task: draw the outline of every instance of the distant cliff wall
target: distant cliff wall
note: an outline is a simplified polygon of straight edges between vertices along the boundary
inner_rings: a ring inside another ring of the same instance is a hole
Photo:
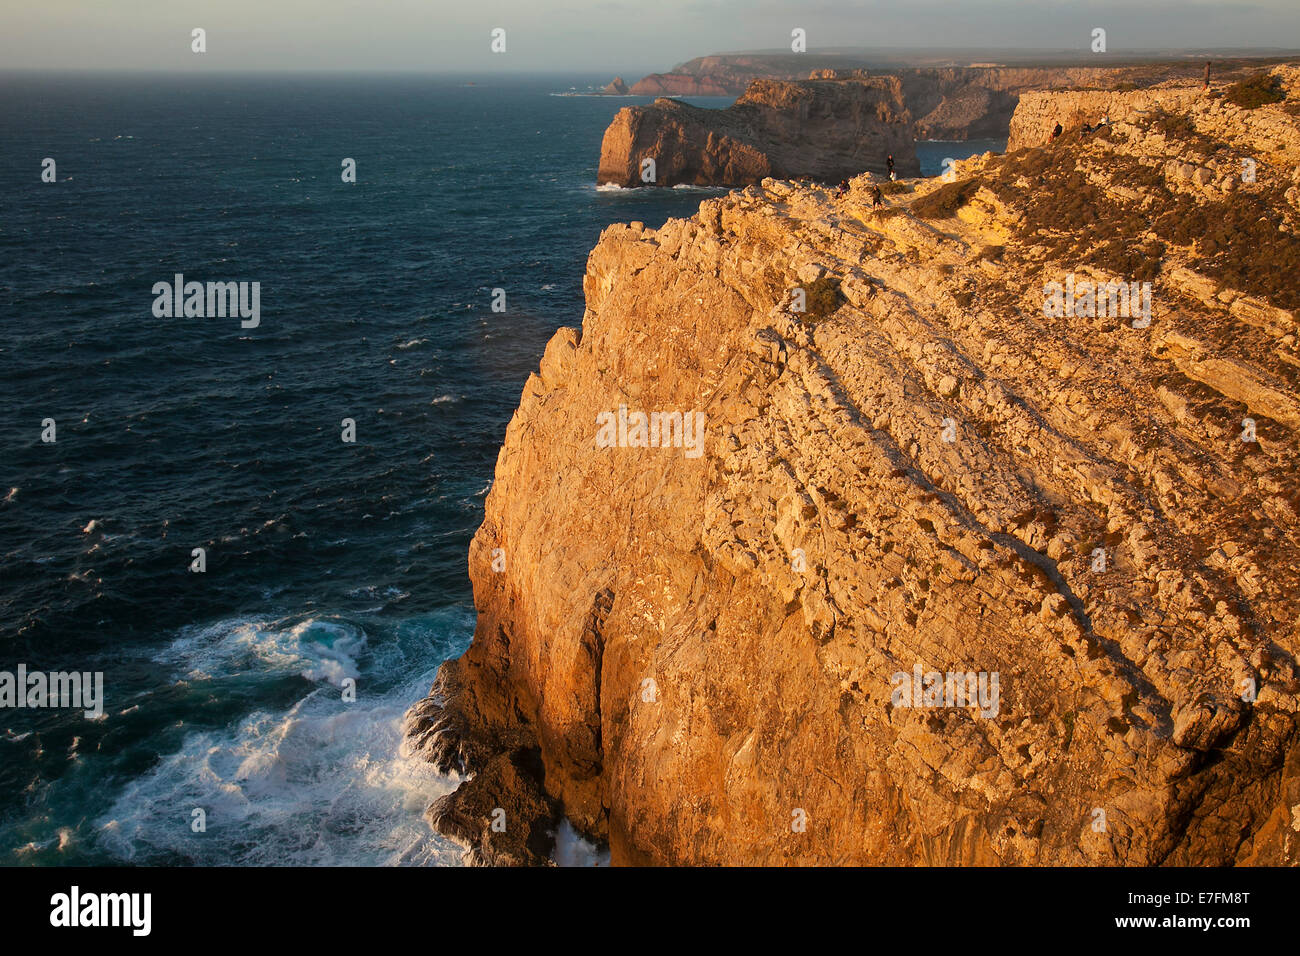
[[[1004,137],[1020,96],[1029,91],[1088,87],[1110,89],[1117,87],[1145,87],[1169,81],[1188,81],[1201,76],[1203,62],[1163,62],[1100,66],[1074,65],[914,67],[872,64],[867,59],[841,56],[736,54],[699,57],[667,73],[649,75],[631,86],[633,95],[679,96],[738,95],[756,79],[802,79],[813,73],[836,73],[842,76],[864,69],[874,75],[894,75],[903,82],[904,103],[914,118],[916,139],[952,140]],[[1227,82],[1261,66],[1260,61],[1237,59],[1215,61],[1215,82]]]

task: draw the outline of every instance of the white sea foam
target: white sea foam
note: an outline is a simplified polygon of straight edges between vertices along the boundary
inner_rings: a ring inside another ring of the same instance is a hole
[[[552,861],[559,867],[586,867],[609,866],[610,858],[608,849],[601,850],[581,837],[566,817],[561,822],[555,834],[555,845],[551,857]]]
[[[170,663],[180,668],[188,680],[226,677],[253,671],[264,673],[298,673],[309,680],[324,680],[339,688],[343,679],[359,677],[356,658],[365,648],[366,636],[359,628],[346,622],[324,619],[310,619],[293,625],[281,626],[275,622],[255,621],[220,622],[203,628],[190,629],[154,658],[161,663]]]
[[[414,664],[400,640],[387,640],[370,649],[362,628],[339,620],[311,619],[291,626],[262,621],[230,621],[186,632],[157,658],[174,664],[192,690],[213,679],[213,693],[239,679],[255,680],[298,672],[317,685],[285,711],[256,710],[223,728],[191,732],[178,750],[123,787],[109,810],[95,824],[99,845],[123,860],[146,863],[175,854],[206,865],[456,865],[462,851],[432,832],[422,815],[429,803],[454,788],[458,780],[438,774],[426,760],[402,754],[404,712],[429,688],[437,667],[426,641],[416,640],[426,659]],[[343,676],[357,677],[356,701],[347,704],[337,687]],[[194,808],[204,810],[207,832],[191,831]],[[435,626],[470,626],[462,613]],[[397,683],[383,688],[382,675],[401,675]],[[430,626],[417,620],[407,630]]]
[[[595,186],[597,192],[629,192],[629,193],[666,188],[680,192],[690,192],[711,195],[720,195],[730,191],[730,187],[700,185],[685,183],[677,184],[670,187],[651,185],[625,187],[615,183],[606,183]]]

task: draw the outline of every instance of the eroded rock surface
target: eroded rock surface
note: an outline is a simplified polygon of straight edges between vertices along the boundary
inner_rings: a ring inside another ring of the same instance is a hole
[[[474,642],[408,717],[412,742],[444,766],[474,774],[483,794],[430,812],[434,825],[482,847],[485,808],[536,804],[514,845],[545,835],[558,808],[587,836],[608,841],[616,864],[1295,864],[1300,858],[1300,757],[1296,657],[1300,649],[1300,366],[1294,278],[1300,259],[1295,100],[1233,116],[1179,88],[1160,102],[1107,100],[1115,125],[1094,135],[1072,128],[1056,143],[958,163],[952,181],[899,183],[881,211],[870,208],[866,176],[840,201],[824,190],[773,180],[703,204],[694,219],[607,228],[589,259],[582,330],[560,329],[524,388],[469,559],[479,617]],[[619,410],[703,412],[707,422],[700,456],[683,447],[599,447],[598,417]],[[1045,286],[1066,278],[1153,283],[1149,325],[1136,315],[1045,315]],[[899,706],[896,675],[922,670],[999,676],[997,707]],[[1253,183],[1239,176],[1243,154],[1258,163]]]

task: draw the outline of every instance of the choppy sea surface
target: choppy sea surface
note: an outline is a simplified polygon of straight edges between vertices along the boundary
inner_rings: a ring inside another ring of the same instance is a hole
[[[456,864],[460,852],[427,828],[423,808],[456,784],[400,751],[401,714],[426,691],[440,662],[467,647],[474,621],[465,560],[510,415],[553,330],[581,322],[585,256],[609,222],[691,215],[707,190],[597,190],[600,138],[616,108],[645,99],[551,95],[604,78],[303,76],[219,77],[0,74],[0,670],[103,672],[104,716],[69,709],[0,708],[0,864]],[[260,282],[260,325],[245,329],[238,317],[156,317],[154,286],[179,274],[187,281]],[[997,144],[918,144],[927,171]],[[569,833],[557,853],[570,863],[590,857]],[[55,160],[55,184],[40,181],[45,158]],[[206,571],[191,572],[194,548],[205,549]],[[345,159],[355,160],[356,183],[341,181]],[[342,442],[343,419],[355,421],[355,443]],[[504,290],[504,311],[492,311],[495,289]]]

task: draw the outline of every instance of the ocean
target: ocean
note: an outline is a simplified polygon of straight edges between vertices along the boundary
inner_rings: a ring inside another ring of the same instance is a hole
[[[439,664],[468,646],[474,622],[466,559],[508,420],[554,329],[581,323],[585,258],[605,225],[637,218],[655,228],[721,189],[597,190],[594,179],[602,133],[617,108],[648,99],[554,95],[606,81],[606,77],[11,75],[0,75],[0,332],[0,670],[103,672],[104,715],[88,718],[78,709],[0,709],[0,862],[11,864],[385,865],[458,863],[460,853],[422,821],[426,804],[456,785],[400,751],[401,714],[426,692]],[[155,284],[184,281],[260,283],[260,318],[156,316]],[[918,144],[923,170],[1004,144]],[[344,160],[355,161],[355,183],[342,182]],[[46,158],[54,160],[55,183],[41,182]],[[567,840],[564,861],[588,859]]]

